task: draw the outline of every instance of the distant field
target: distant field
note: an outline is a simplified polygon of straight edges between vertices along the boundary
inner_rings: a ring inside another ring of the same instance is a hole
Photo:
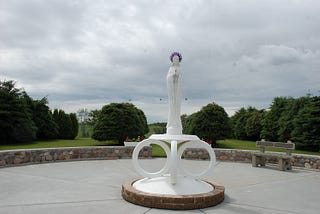
[[[41,148],[46,148],[67,147],[71,147],[94,146],[105,146],[116,145],[115,141],[97,141],[90,138],[78,138],[74,140],[61,140],[41,141],[37,141],[27,144],[4,145],[0,145],[0,150],[28,149]],[[247,150],[258,150],[254,141],[245,141],[239,140],[230,139],[226,140],[221,140],[217,142],[218,148],[236,149]],[[153,145],[153,157],[165,157],[166,155],[163,149],[157,145]],[[316,155],[320,156],[320,152],[311,152],[299,150],[294,150],[293,153],[305,154]],[[285,152],[281,149],[267,149],[267,151],[280,151]]]

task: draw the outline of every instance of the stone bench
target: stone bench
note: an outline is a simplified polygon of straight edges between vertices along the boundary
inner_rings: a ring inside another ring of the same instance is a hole
[[[278,142],[273,142],[267,141],[261,140],[263,141],[257,141],[256,143],[257,147],[260,147],[260,152],[254,152],[252,155],[252,166],[255,167],[261,166],[265,166],[266,160],[270,158],[274,158],[278,160],[278,168],[283,171],[292,169],[292,160],[291,151],[295,149],[295,144],[290,141],[286,143]],[[265,150],[266,147],[273,148],[278,148],[285,149],[286,153],[285,154],[273,153],[266,153]]]

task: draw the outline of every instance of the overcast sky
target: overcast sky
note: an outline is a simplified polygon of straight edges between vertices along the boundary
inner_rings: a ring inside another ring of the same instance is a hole
[[[183,101],[182,113],[192,114],[211,101],[223,106],[230,116],[241,107],[253,106],[257,108],[268,108],[274,97],[281,96],[299,97],[308,94],[319,95],[320,85],[320,0],[214,0],[187,0],[131,1],[119,0],[115,1],[89,0],[0,0],[0,80],[15,80],[18,87],[23,87],[32,98],[37,99],[47,96],[50,107],[63,109],[67,112],[77,112],[80,108],[97,109],[111,102],[131,102],[144,111],[149,122],[166,122],[168,107],[166,81],[166,75],[170,65],[169,57],[171,52],[179,51],[183,58],[181,64],[184,77],[184,97],[189,99]]]

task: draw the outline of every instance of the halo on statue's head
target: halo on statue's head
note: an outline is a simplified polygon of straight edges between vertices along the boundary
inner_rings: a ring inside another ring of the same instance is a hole
[[[183,61],[182,60],[182,55],[178,52],[173,52],[170,56],[170,61],[173,62],[173,58],[174,56],[178,56],[179,58],[179,62]]]

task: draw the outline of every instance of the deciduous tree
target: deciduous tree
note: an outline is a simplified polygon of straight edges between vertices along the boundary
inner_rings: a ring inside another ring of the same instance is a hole
[[[146,118],[143,112],[130,103],[112,103],[103,107],[95,124],[93,131],[93,138],[100,141],[109,140],[117,140],[120,145],[124,145],[124,141],[126,137],[132,138],[136,138],[137,136],[141,136],[147,133],[148,131]]]
[[[210,140],[213,148],[216,143],[216,141],[220,139],[224,139],[230,136],[230,125],[228,116],[223,107],[220,106],[215,103],[210,103],[202,108],[201,110],[191,115],[190,127],[186,130],[189,134],[193,134],[199,136],[200,138]]]

